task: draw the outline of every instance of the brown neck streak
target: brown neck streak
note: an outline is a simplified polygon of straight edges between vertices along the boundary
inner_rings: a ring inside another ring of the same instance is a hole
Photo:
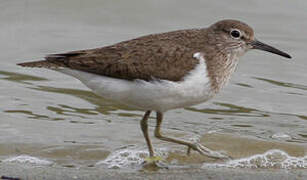
[[[235,70],[238,63],[239,57],[243,55],[244,49],[240,48],[243,46],[240,43],[231,41],[225,41],[226,37],[222,34],[218,35],[213,32],[209,30],[209,32],[206,37],[207,38],[206,45],[204,49],[207,68],[209,79],[210,77],[211,89],[213,93],[220,92],[221,88],[225,86],[229,80],[231,75]]]
[[[232,73],[234,72],[238,63],[238,57],[237,55],[232,53],[228,53],[224,51],[215,51],[217,52],[211,54],[211,58],[210,55],[206,57],[206,61],[208,73],[210,79],[211,85],[211,89],[213,93],[217,93],[226,85],[230,78]]]

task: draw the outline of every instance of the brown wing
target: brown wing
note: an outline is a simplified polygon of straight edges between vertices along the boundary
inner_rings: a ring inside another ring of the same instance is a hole
[[[50,66],[46,68],[68,67],[74,69],[111,77],[130,80],[141,79],[148,81],[155,78],[168,80],[179,81],[183,78],[183,76],[193,69],[198,62],[198,60],[193,58],[193,53],[195,53],[195,49],[193,50],[183,45],[178,41],[185,41],[180,34],[176,35],[169,40],[169,36],[157,35],[152,35],[128,41],[123,42],[110,46],[94,49],[70,52],[62,54],[55,54],[47,56],[45,61],[40,61],[40,64],[45,63],[42,65],[31,65],[34,66],[45,67],[48,65]],[[22,66],[32,66],[23,62]]]

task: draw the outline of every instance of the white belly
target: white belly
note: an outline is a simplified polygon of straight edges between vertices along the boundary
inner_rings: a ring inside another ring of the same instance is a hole
[[[133,107],[144,110],[153,110],[163,112],[172,109],[185,107],[201,103],[210,99],[213,95],[210,89],[210,84],[205,63],[203,58],[201,58],[200,62],[182,81],[176,82],[165,80],[156,80],[148,82],[149,81],[137,80],[131,81],[108,77],[76,70],[68,69],[59,69],[59,71],[77,78],[97,94],[107,99],[113,100],[127,105]]]

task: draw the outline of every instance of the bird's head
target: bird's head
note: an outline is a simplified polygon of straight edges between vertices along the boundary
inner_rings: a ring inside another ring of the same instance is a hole
[[[251,49],[256,49],[265,51],[273,53],[287,58],[291,58],[292,57],[288,54],[271,46],[261,42],[257,40],[254,36],[254,32],[252,28],[246,24],[242,22],[235,20],[223,20],[214,24],[209,27],[209,38],[215,47],[220,51],[226,51],[227,54],[230,53],[239,57],[243,55],[246,52]]]

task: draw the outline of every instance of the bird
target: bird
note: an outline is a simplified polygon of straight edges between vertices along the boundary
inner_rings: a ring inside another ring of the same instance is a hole
[[[74,77],[78,79],[96,94],[106,99],[124,104],[145,112],[140,122],[140,126],[148,148],[149,161],[157,158],[148,133],[148,120],[152,111],[156,111],[156,124],[153,135],[158,139],[183,145],[188,147],[187,155],[194,150],[205,156],[213,158],[224,158],[228,155],[210,149],[198,143],[166,136],[160,132],[164,113],[173,109],[186,107],[203,103],[214,97],[226,85],[236,68],[241,56],[253,49],[262,50],[288,58],[292,58],[289,54],[257,40],[254,35],[254,30],[247,24],[239,20],[225,19],[217,22],[205,28],[184,29],[161,33],[147,35],[117,43],[112,45],[91,49],[71,51],[66,53],[49,54],[42,60],[21,63],[17,65],[28,67],[34,67],[51,69]]]

